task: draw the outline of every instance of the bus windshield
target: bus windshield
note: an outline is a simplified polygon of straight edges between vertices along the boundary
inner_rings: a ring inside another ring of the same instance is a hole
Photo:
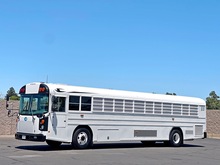
[[[20,107],[19,114],[22,115],[41,115],[48,112],[49,99],[48,94],[22,94],[20,98]]]

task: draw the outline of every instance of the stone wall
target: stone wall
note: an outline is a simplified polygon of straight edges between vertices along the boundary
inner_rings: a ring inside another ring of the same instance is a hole
[[[18,112],[18,110],[13,110],[11,114],[14,114],[14,116],[10,117],[8,117],[8,111],[6,109],[6,101],[4,100],[0,100],[0,135],[13,135],[15,133],[16,127],[16,121],[17,117],[16,112]],[[8,103],[10,109],[18,109],[19,105],[19,101],[9,101],[9,105]]]
[[[6,101],[4,100],[0,100],[0,135],[12,135],[15,133],[16,127],[16,121],[17,115],[15,114],[14,116],[10,117],[8,117],[8,112],[6,109]],[[211,137],[220,138],[220,110],[207,110],[207,129],[208,137]],[[19,101],[10,101],[9,104],[9,109],[18,109],[19,105]],[[19,110],[13,110],[12,113],[13,114],[17,112]]]
[[[207,110],[207,127],[208,137],[211,137],[220,138],[220,110]]]

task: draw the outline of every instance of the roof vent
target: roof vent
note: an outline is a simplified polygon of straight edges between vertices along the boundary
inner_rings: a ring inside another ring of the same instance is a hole
[[[59,92],[65,92],[62,88],[58,88],[54,91]]]

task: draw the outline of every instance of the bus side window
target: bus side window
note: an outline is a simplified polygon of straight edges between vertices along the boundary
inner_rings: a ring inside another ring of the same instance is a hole
[[[58,111],[61,112],[65,112],[65,97],[59,97],[59,101],[58,104],[59,102],[58,107],[59,108]]]
[[[80,99],[80,97],[78,96],[70,96],[69,99],[69,110],[79,111]]]
[[[82,97],[81,102],[81,111],[91,111],[91,97]]]
[[[58,101],[58,97],[53,96],[52,99],[52,111],[58,111],[58,103],[57,105]]]
[[[81,96],[83,97],[77,96],[70,96],[69,99],[69,110],[78,111],[91,111],[91,97]]]
[[[65,97],[53,97],[52,103],[53,101],[52,110],[52,111],[59,112],[65,112]]]

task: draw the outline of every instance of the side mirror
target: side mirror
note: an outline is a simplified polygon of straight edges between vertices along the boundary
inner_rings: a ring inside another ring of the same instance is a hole
[[[12,111],[10,110],[8,110],[8,116],[10,116]]]

